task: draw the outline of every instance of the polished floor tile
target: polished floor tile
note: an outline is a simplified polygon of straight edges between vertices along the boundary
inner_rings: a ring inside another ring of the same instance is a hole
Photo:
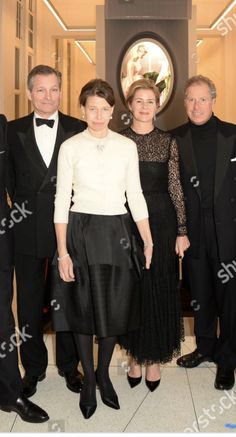
[[[137,411],[135,415],[131,419],[126,429],[127,432],[159,432],[182,432],[188,423],[192,423],[195,419],[194,406],[192,400],[186,373],[181,371],[183,369],[175,368],[165,368],[162,373],[160,386],[153,393],[149,392]]]
[[[190,385],[195,407],[198,425],[200,432],[206,432],[210,433],[217,432],[236,432],[236,388],[228,391],[215,390],[214,385],[215,373],[208,369],[198,368],[196,369],[191,369],[187,370]],[[194,429],[193,423],[189,423],[187,428]]]
[[[175,359],[161,367],[161,384],[152,394],[145,385],[145,374],[144,367],[142,382],[132,390],[129,386],[127,380],[127,372],[129,368],[129,362],[125,352],[116,346],[111,362],[110,373],[113,384],[118,394],[121,409],[117,411],[110,408],[102,403],[98,389],[97,392],[97,409],[94,415],[88,420],[84,419],[79,407],[79,395],[71,392],[66,388],[65,380],[58,375],[55,363],[55,334],[45,334],[45,342],[48,350],[49,364],[47,371],[47,378],[38,384],[38,391],[31,399],[49,413],[50,420],[43,424],[31,424],[24,422],[14,413],[5,413],[0,411],[0,432],[40,432],[44,433],[53,432],[90,432],[94,433],[101,432],[105,433],[164,432],[178,433],[191,432],[236,432],[236,391],[220,392],[214,389],[214,381],[216,369],[214,363],[206,362],[194,369],[186,369],[178,367]],[[196,347],[192,329],[192,320],[185,319],[185,330],[187,334],[181,346],[181,354],[191,353]],[[96,365],[97,344],[95,342],[94,347]]]

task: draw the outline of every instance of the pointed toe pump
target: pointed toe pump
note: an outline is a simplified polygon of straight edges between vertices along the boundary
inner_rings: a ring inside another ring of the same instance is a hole
[[[118,397],[110,380],[109,379],[109,384],[103,384],[101,380],[100,382],[98,376],[97,372],[95,372],[97,386],[100,392],[101,397],[102,401],[105,405],[109,407],[117,410],[121,408],[120,407]]]
[[[161,379],[156,380],[154,381],[150,381],[146,379],[145,380],[146,385],[151,392],[152,392],[157,389],[158,385],[159,387],[160,381]]]
[[[80,409],[85,419],[89,419],[94,413],[97,407],[97,405],[96,403],[92,405],[84,404],[81,402],[80,403]]]
[[[132,377],[128,375],[128,372],[127,375],[127,379],[130,386],[132,388],[136,387],[137,385],[141,383],[142,377],[143,376],[137,377]]]

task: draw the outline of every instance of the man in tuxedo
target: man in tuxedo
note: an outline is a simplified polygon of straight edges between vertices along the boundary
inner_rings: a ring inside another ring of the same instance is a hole
[[[14,320],[11,309],[13,292],[12,280],[13,278],[13,262],[12,229],[15,214],[11,215],[11,211],[7,202],[6,183],[7,148],[6,145],[6,118],[0,114],[0,409],[7,412],[16,411],[24,421],[37,423],[47,421],[49,418],[46,412],[28,400],[22,393],[22,381],[18,366],[17,345]],[[20,333],[20,338],[27,338],[24,333]]]
[[[61,73],[46,65],[38,65],[28,74],[27,95],[32,104],[34,112],[29,115],[8,123],[9,164],[9,193],[15,210],[16,222],[14,227],[15,259],[15,265],[17,288],[18,321],[20,330],[24,328],[31,337],[20,345],[20,354],[25,373],[23,380],[23,393],[28,397],[32,396],[36,391],[38,382],[45,378],[48,361],[47,350],[43,340],[43,310],[47,286],[50,280],[51,262],[56,250],[56,243],[53,219],[57,169],[57,161],[59,149],[62,142],[85,129],[86,124],[78,119],[65,115],[58,111],[61,95]],[[67,387],[74,392],[79,392],[82,387],[81,375],[77,369],[79,359],[72,333],[68,332],[58,332],[56,336],[56,362],[59,374],[65,378]]]
[[[236,125],[221,121],[212,113],[216,98],[216,89],[214,84],[209,78],[199,75],[191,78],[187,81],[185,89],[185,106],[189,121],[173,131],[178,143],[180,156],[180,169],[186,204],[188,234],[191,245],[185,255],[186,269],[189,280],[194,313],[194,327],[197,349],[193,352],[177,359],[177,365],[188,368],[195,367],[205,361],[215,361],[217,365],[217,371],[215,381],[215,388],[221,390],[232,388],[235,382],[234,371],[236,364]],[[219,320],[219,335],[217,335],[217,324]]]

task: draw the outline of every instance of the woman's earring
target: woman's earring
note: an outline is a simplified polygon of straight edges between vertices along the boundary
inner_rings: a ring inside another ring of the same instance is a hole
[[[111,115],[110,118],[111,119],[114,117]]]

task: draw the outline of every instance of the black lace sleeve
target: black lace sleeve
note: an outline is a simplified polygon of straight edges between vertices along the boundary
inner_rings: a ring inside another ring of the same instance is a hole
[[[182,186],[180,181],[179,162],[179,158],[178,147],[176,142],[174,138],[171,138],[170,145],[170,152],[168,164],[168,188],[170,196],[175,208],[177,217],[178,227],[178,235],[187,235],[186,218],[186,213],[185,208],[183,191]]]

